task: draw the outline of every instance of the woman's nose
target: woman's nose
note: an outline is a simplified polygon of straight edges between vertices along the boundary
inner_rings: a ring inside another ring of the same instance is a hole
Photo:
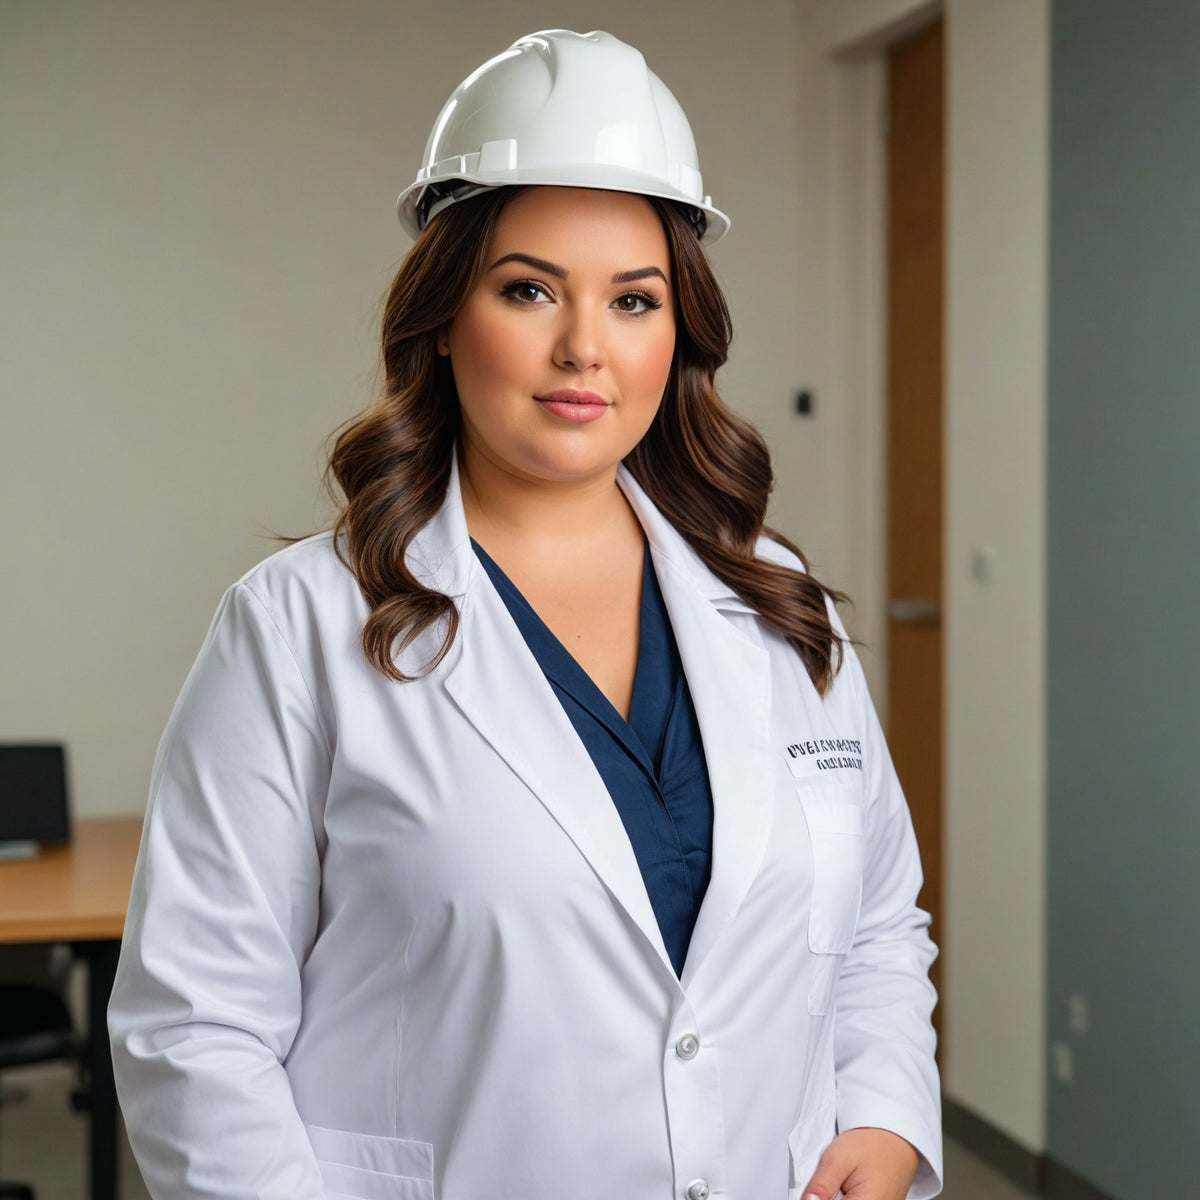
[[[601,318],[580,307],[573,307],[564,312],[554,355],[554,361],[560,366],[581,371],[597,368],[603,365],[605,355]]]

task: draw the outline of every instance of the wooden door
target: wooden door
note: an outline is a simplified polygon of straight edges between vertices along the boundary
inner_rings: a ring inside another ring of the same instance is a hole
[[[887,66],[887,434],[888,742],[913,815],[925,873],[921,903],[933,916],[933,936],[940,944],[942,875],[942,470],[944,105],[943,22],[939,19],[890,48]],[[934,984],[941,982],[940,959],[934,969]],[[940,1008],[934,1019],[940,1031]]]

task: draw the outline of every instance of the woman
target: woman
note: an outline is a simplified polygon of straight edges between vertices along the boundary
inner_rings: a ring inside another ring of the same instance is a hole
[[[110,1019],[117,1075],[132,1141],[154,1196],[410,1200],[807,1197],[887,1200],[935,1195],[941,1170],[925,916],[914,905],[921,877],[910,822],[852,650],[840,638],[825,591],[763,523],[771,470],[761,439],[720,404],[712,383],[730,340],[727,311],[700,247],[728,225],[703,194],[687,120],[635,51],[606,35],[551,31],[526,38],[472,75],[444,108],[400,215],[418,236],[390,291],[383,323],[384,397],[340,434],[330,467],[347,500],[332,533],[299,542],[264,562],[227,593],[163,738]]]

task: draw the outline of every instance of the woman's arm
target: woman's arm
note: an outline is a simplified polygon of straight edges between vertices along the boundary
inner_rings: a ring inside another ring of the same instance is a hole
[[[940,1091],[934,1055],[935,1039],[930,1017],[937,998],[927,972],[937,952],[927,933],[929,917],[915,905],[922,880],[918,851],[909,813],[853,648],[847,647],[845,669],[858,690],[865,731],[866,841],[861,909],[854,943],[843,964],[836,991],[834,1043],[839,1137],[831,1144],[804,1195],[833,1196],[840,1186],[849,1200],[921,1200],[940,1191],[941,1162]],[[843,1175],[831,1188],[832,1176]]]
[[[151,1194],[161,1200],[194,1200],[253,1195],[264,1200],[317,1200],[325,1195],[319,1169],[296,1109],[282,1063],[297,1032],[301,1011],[300,969],[316,935],[320,881],[319,819],[329,778],[328,742],[300,670],[266,607],[245,581],[227,592],[165,731],[154,768],[150,804],[109,1015],[117,1084],[130,1138]]]

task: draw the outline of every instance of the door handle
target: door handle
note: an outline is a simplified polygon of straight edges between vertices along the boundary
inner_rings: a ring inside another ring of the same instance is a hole
[[[920,598],[897,598],[889,601],[888,614],[891,621],[904,624],[929,625],[934,626],[941,624],[941,607],[937,601]]]

